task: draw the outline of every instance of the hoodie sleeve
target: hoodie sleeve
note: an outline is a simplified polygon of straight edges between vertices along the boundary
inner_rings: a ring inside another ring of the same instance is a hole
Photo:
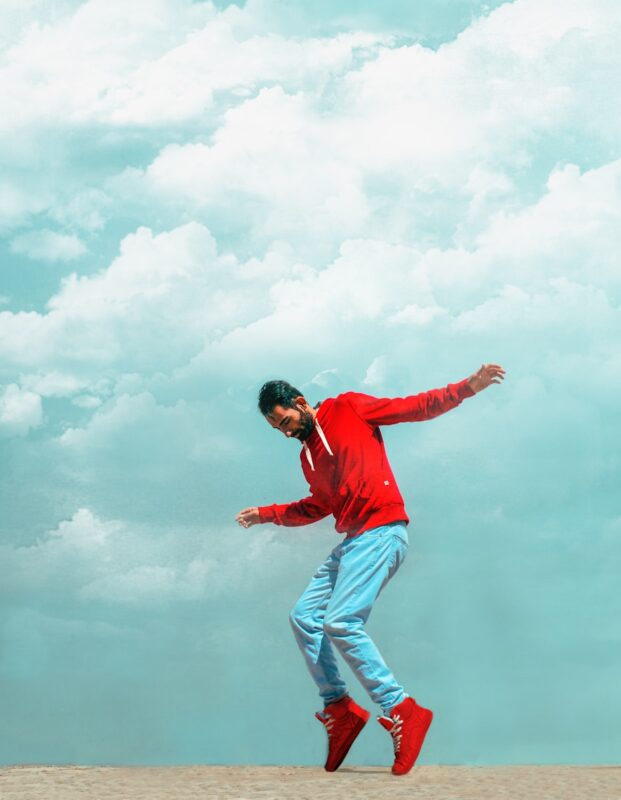
[[[475,392],[470,388],[467,378],[459,382],[450,384],[443,388],[431,390],[402,398],[379,398],[356,392],[347,392],[346,397],[360,417],[372,425],[388,425],[403,422],[413,422],[431,419],[444,413],[459,405],[465,398],[474,396]]]
[[[273,524],[287,526],[300,526],[312,523],[325,517],[331,513],[331,509],[322,504],[316,497],[311,495],[298,501],[286,504],[275,504],[258,507],[260,523],[272,522]]]

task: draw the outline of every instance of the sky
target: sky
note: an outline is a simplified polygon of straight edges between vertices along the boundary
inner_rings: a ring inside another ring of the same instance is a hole
[[[507,377],[434,420],[383,428],[387,450],[410,516],[408,557],[373,609],[367,628],[406,691],[436,714],[418,764],[616,763],[621,743],[618,659],[621,642],[620,551],[621,210],[621,8],[616,0],[387,2],[250,0],[238,3],[179,0],[5,0],[0,7],[0,504],[0,763],[153,764],[323,764],[326,734],[313,715],[322,705],[291,633],[287,615],[318,566],[339,541],[331,517],[307,527],[237,526],[234,515],[244,507],[299,499],[309,493],[299,463],[299,444],[276,434],[256,410],[257,391],[268,378],[285,378],[313,403],[351,389],[387,398],[410,395],[464,379],[485,363],[502,364]],[[391,764],[392,740],[372,719],[348,757],[355,764]],[[342,660],[351,694],[374,715],[379,713]]]

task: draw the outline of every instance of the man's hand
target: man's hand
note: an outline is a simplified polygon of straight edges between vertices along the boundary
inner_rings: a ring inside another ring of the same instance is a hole
[[[475,393],[479,392],[493,383],[500,383],[504,377],[505,371],[500,365],[494,364],[483,364],[480,369],[468,378],[468,384]]]
[[[258,507],[250,507],[244,509],[237,514],[235,518],[238,523],[244,528],[248,528],[255,524],[259,524],[260,522]]]

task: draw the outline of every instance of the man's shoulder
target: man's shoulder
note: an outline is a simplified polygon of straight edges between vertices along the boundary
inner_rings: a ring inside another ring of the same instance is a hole
[[[356,398],[360,396],[360,393],[354,390],[348,390],[339,394],[334,398],[334,402],[351,405],[355,402]]]
[[[334,404],[334,403],[347,401],[351,395],[355,395],[355,392],[349,390],[338,394],[324,399],[317,402],[314,407],[316,409],[325,404],[326,405]]]
[[[326,398],[318,402],[314,407],[317,410],[325,413],[331,410],[337,411],[348,408],[351,409],[352,405],[352,399],[356,392],[346,391],[332,397]]]

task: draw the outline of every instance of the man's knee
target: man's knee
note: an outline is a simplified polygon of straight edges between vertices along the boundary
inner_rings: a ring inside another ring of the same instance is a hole
[[[353,617],[346,617],[341,614],[327,613],[323,622],[323,631],[331,638],[341,638],[345,637],[361,626],[363,620]]]
[[[311,633],[320,626],[313,620],[313,616],[310,610],[302,604],[297,603],[290,612],[289,617],[290,624],[294,631],[295,632],[302,631],[307,633]]]

